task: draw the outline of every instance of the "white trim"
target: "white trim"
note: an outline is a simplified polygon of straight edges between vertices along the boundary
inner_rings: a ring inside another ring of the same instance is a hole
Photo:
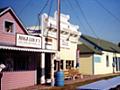
[[[26,48],[16,47],[4,46],[0,46],[0,49],[13,50],[23,51],[34,52],[42,52],[51,53],[55,53],[57,51],[53,50],[48,50],[38,49]]]
[[[0,13],[0,15],[1,15],[10,9],[10,8],[11,7],[7,8]]]

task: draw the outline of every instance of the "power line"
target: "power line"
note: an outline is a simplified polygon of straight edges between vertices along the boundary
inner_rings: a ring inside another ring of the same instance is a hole
[[[52,7],[53,3],[52,0],[50,2],[50,7],[48,13],[48,18],[49,18]]]
[[[81,7],[78,1],[76,0],[74,0],[76,3],[78,7],[81,12],[81,13],[85,20],[90,29],[97,38],[99,38],[92,27],[89,23]]]
[[[75,15],[77,16],[75,17],[77,21],[79,18],[79,22],[83,27],[86,32],[87,32],[86,28],[85,27],[80,21],[81,21],[80,17],[79,17],[75,8],[74,8],[72,3],[68,0],[67,2],[68,2],[70,6],[73,11],[76,11],[75,13],[76,13]]]
[[[48,4],[49,2],[49,0],[47,0],[43,7],[43,9],[42,7],[38,15],[42,15],[41,14]]]
[[[29,0],[24,6],[19,13],[19,17],[20,16],[27,6],[30,4],[31,0]]]
[[[36,21],[35,27],[33,30],[36,30],[37,26],[38,25],[39,30],[40,30],[40,16],[41,14],[48,4],[49,0],[47,0],[44,5],[43,8],[41,8],[40,12],[38,14],[38,20],[37,21],[39,22],[37,22]],[[37,24],[37,23],[39,23],[39,25]]]
[[[101,4],[98,0],[95,0],[103,9],[113,17],[120,23],[120,19],[116,16],[109,10],[104,6],[103,6],[102,2]]]
[[[11,0],[9,3],[10,7],[12,7],[13,9],[12,4],[14,7],[14,4],[15,0]]]

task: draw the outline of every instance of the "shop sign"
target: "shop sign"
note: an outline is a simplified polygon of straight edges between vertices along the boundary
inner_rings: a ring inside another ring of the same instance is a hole
[[[30,36],[30,35],[17,34],[16,37],[16,46],[30,47],[39,48],[41,48],[41,37]]]
[[[61,39],[60,42],[60,47],[65,48],[69,48],[69,41],[65,40],[66,39]]]

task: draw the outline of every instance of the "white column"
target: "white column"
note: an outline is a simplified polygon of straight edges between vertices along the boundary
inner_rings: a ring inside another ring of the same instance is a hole
[[[55,55],[51,54],[51,86],[54,86],[55,82],[54,77],[54,59]]]
[[[44,84],[45,82],[45,52],[42,52],[41,55],[41,84]],[[45,49],[45,38],[46,37],[42,36],[42,49]]]
[[[44,84],[45,82],[45,53],[41,53],[41,84]]]
[[[41,16],[41,28],[42,42],[42,49],[45,49],[45,42],[44,31],[46,28],[47,22],[45,20],[47,16],[48,15],[44,14]],[[41,84],[44,84],[45,82],[45,52],[42,52],[41,55]]]
[[[63,60],[63,70],[66,70],[66,60]]]

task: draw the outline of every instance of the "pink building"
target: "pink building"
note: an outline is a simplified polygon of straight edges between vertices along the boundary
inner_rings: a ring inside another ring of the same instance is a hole
[[[19,19],[16,15],[14,11],[10,8],[2,8],[4,9],[0,9],[0,64],[5,64],[6,68],[2,70],[2,73],[3,75],[1,79],[1,90],[15,89],[18,88],[35,85],[40,83],[40,79],[42,75],[41,73],[41,69],[43,71],[44,69],[40,67],[41,63],[41,53],[50,53],[49,51],[41,49],[41,37],[37,37],[28,35],[27,31]]]

